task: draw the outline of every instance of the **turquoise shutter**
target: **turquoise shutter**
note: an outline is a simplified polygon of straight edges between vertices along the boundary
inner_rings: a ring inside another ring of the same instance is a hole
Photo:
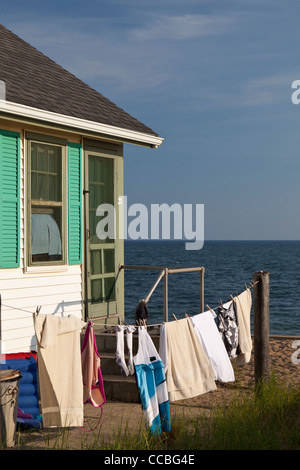
[[[20,134],[12,131],[0,130],[0,268],[12,268],[19,267],[20,261]]]
[[[81,264],[82,262],[82,242],[83,244],[82,214],[82,153],[80,144],[70,143],[68,145],[68,261],[70,265]]]

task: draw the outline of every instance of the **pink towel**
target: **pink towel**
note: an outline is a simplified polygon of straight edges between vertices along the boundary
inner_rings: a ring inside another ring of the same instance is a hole
[[[101,365],[100,356],[97,349],[96,341],[91,321],[90,323],[89,321],[84,338],[81,352],[82,364],[83,386],[83,397],[84,403],[90,403],[97,408],[103,406],[106,401],[104,389],[103,379],[100,366]]]

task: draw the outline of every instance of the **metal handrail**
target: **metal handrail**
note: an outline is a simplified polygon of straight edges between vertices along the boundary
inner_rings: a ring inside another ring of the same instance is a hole
[[[119,269],[131,269],[154,270],[160,270],[161,272],[152,287],[148,294],[144,300],[148,302],[155,289],[159,283],[162,278],[164,278],[164,322],[168,322],[168,276],[169,274],[189,272],[200,272],[200,313],[204,311],[204,279],[205,267],[189,267],[191,268],[183,267],[168,267],[162,266],[130,265],[126,265],[120,264]]]

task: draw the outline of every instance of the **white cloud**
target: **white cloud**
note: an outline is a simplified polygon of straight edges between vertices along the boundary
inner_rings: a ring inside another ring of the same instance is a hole
[[[289,75],[273,75],[275,76],[264,77],[251,80],[245,83],[243,88],[243,92],[244,98],[240,101],[244,105],[249,105],[251,106],[271,104],[280,102],[283,98],[286,99],[286,97],[291,95],[290,87],[292,82],[292,77]]]
[[[235,20],[234,16],[218,15],[195,15],[188,14],[181,16],[163,16],[157,19],[154,19],[152,23],[142,27],[134,28],[130,33],[139,40],[158,40],[162,39],[181,40],[191,39],[210,35],[221,34],[228,30],[228,28],[234,24]]]

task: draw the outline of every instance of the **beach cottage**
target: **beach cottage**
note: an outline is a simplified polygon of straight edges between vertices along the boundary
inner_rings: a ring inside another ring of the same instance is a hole
[[[64,315],[72,314],[83,319],[109,320],[113,323],[124,316],[124,296],[123,271],[119,272],[118,267],[123,261],[123,242],[119,238],[102,240],[97,237],[96,228],[99,218],[96,214],[97,207],[103,203],[113,204],[118,211],[118,198],[123,195],[123,143],[157,148],[163,140],[159,135],[4,27],[0,27],[0,275],[2,352],[10,353],[30,350],[36,348],[32,314],[41,305],[41,313]]]

